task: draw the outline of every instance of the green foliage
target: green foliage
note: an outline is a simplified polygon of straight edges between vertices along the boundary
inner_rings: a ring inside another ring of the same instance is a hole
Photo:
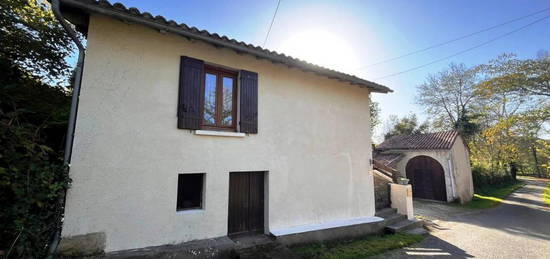
[[[515,93],[525,95],[550,96],[550,55],[546,54],[541,54],[538,58],[534,59],[518,60],[514,54],[503,54],[496,59],[491,61],[486,65],[482,65],[482,69],[493,75],[491,78],[483,82],[478,86],[478,90],[482,91],[487,94],[508,93]]]
[[[9,60],[25,71],[34,75],[43,80],[57,80],[65,78],[68,74],[70,70],[65,58],[72,53],[71,40],[66,34],[49,9],[49,5],[46,1],[34,0],[2,0],[0,3],[0,37],[1,41],[0,58]]]
[[[479,165],[474,165],[472,168],[472,173],[474,188],[476,191],[481,190],[489,186],[498,186],[510,184],[515,182],[511,175],[504,171],[498,172],[492,171]]]
[[[410,115],[399,119],[396,117],[391,118],[392,121],[390,122],[392,125],[390,130],[384,134],[384,139],[388,139],[394,136],[403,135],[409,135],[416,134],[427,133],[429,129],[429,124],[426,122],[419,124],[418,120],[415,114]]]
[[[71,98],[65,88],[48,84],[60,82],[70,75],[70,69],[65,59],[72,51],[70,41],[49,10],[48,1],[30,0],[0,0],[0,72],[0,148],[0,223],[0,249],[6,253],[8,258],[44,258],[48,244],[59,225],[63,209],[59,205],[60,196],[70,183],[67,170],[61,158]]]
[[[372,101],[371,100],[369,109],[370,113],[371,131],[373,131],[377,125],[378,126],[380,123],[380,108],[379,103]]]
[[[454,124],[453,127],[455,129],[459,132],[460,135],[468,141],[473,136],[480,132],[480,125],[478,121],[477,123],[477,119],[481,116],[477,115],[473,115],[466,111],[466,112],[461,115]]]
[[[4,73],[0,79],[0,140],[2,144],[0,148],[0,223],[0,249],[10,253],[12,257],[42,258],[45,252],[45,248],[58,225],[61,209],[58,205],[58,200],[61,190],[67,188],[70,181],[66,170],[61,159],[61,151],[70,99],[62,89],[45,85],[33,77],[26,74],[5,60],[0,60],[0,68]]]
[[[364,258],[382,253],[386,251],[408,246],[423,240],[424,236],[402,233],[392,235],[376,236],[372,236],[361,239],[353,240],[324,243],[316,243],[303,246],[293,247],[292,251],[303,258],[332,259],[347,259]]]
[[[547,141],[540,138],[549,133],[547,129],[550,117],[550,56],[545,52],[541,52],[538,58],[521,60],[512,54],[504,54],[486,64],[470,67],[452,64],[444,71],[427,77],[425,82],[418,87],[417,102],[424,106],[433,119],[433,127],[440,129],[457,129],[466,140],[470,151],[470,160],[476,168],[473,173],[477,175],[477,186],[501,181],[511,172],[508,167],[512,164],[517,165],[520,174],[533,174],[541,177],[550,176],[550,146]]]
[[[524,186],[525,184],[524,182],[511,180],[506,178],[501,180],[503,182],[499,184],[489,185],[485,185],[477,189],[472,200],[469,203],[459,206],[472,209],[483,209],[490,208],[494,207],[498,205],[509,195],[516,190]]]
[[[470,120],[475,116],[471,112],[477,110],[478,105],[475,87],[481,79],[479,67],[467,67],[463,64],[457,64],[451,63],[448,68],[435,74],[428,75],[424,83],[418,86],[416,100],[418,104],[422,105],[431,116],[435,125],[442,129],[447,130],[452,128],[459,129],[465,126],[473,129],[474,120]]]
[[[548,184],[548,185],[545,189],[543,195],[543,199],[546,205],[550,206],[550,184]]]

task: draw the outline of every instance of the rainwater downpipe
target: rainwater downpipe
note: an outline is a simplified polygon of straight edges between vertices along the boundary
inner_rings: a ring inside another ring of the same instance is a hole
[[[66,20],[63,17],[60,10],[60,4],[59,0],[52,0],[52,10],[55,16],[74,43],[77,45],[78,51],[78,58],[75,70],[75,79],[73,85],[73,93],[71,103],[70,112],[66,136],[66,140],[64,152],[64,163],[70,170],[70,165],[76,120],[81,86],[81,82],[85,53],[85,49],[83,45],[80,41],[76,33]],[[56,252],[61,236],[60,226],[58,228],[49,247],[48,258],[53,258]],[[65,203],[66,189],[64,189],[59,199],[60,206],[63,208]]]

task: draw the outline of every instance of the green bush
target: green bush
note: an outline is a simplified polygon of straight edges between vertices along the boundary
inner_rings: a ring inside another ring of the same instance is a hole
[[[48,244],[58,228],[61,217],[63,211],[58,202],[64,189],[68,187],[70,181],[66,168],[63,164],[62,157],[63,138],[66,127],[67,112],[70,102],[70,98],[62,89],[46,85],[32,77],[27,75],[5,61],[0,59],[0,68],[2,72],[0,79],[0,220],[0,249],[10,258],[45,258]]]
[[[497,186],[509,184],[515,182],[515,181],[508,172],[495,172],[478,165],[474,165],[472,168],[472,173],[474,188],[476,189],[481,188],[485,188],[489,186]]]
[[[72,69],[67,61],[73,51],[71,39],[51,12],[49,1],[37,0],[1,0],[0,5],[0,36],[1,42],[0,57],[0,254],[5,253],[7,258],[44,258],[48,244],[59,225],[63,210],[60,205],[62,190],[69,185],[69,179],[62,160],[65,135],[70,104],[70,90],[61,86],[68,78]]]

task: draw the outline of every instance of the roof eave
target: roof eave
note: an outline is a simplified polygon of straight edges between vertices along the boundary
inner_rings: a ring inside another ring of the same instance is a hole
[[[69,0],[62,0],[60,4],[83,10],[86,12],[100,14],[116,18],[128,22],[138,24],[185,37],[189,39],[200,40],[218,47],[223,47],[234,50],[238,53],[244,53],[252,55],[259,58],[267,59],[274,63],[278,63],[282,64],[333,79],[345,82],[362,87],[367,88],[372,92],[385,93],[394,92],[389,88],[369,81],[321,67],[280,54],[270,53],[270,51],[250,45],[242,45],[245,43],[240,43],[235,40],[224,40],[221,36],[219,40],[212,36],[196,33],[179,28],[180,25],[172,21],[168,21],[163,17],[154,17],[146,12],[141,15],[126,13],[131,10],[126,10],[123,6],[117,11],[117,4],[108,7],[102,6],[101,2],[93,4],[87,1]]]
[[[449,150],[452,148],[385,148],[387,149],[381,148],[383,149],[378,148],[376,149],[382,152],[387,151],[438,151],[445,150]]]

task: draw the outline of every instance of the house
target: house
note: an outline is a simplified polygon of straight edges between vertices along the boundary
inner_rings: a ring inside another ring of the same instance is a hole
[[[463,139],[455,129],[450,131],[422,134],[396,136],[388,139],[376,147],[374,158],[377,169],[389,168],[398,173],[400,177],[408,178],[413,190],[413,197],[449,202],[455,200],[464,203],[472,199],[474,191],[469,156],[469,151]]]
[[[70,247],[70,243],[90,243],[107,252],[207,239],[243,233],[264,233],[279,237],[322,230],[337,226],[352,226],[381,220],[375,216],[369,107],[371,93],[389,93],[390,89],[381,85],[192,27],[117,4],[100,1],[61,0],[61,14],[86,35],[87,43],[70,168],[72,185],[67,194],[61,246]]]

